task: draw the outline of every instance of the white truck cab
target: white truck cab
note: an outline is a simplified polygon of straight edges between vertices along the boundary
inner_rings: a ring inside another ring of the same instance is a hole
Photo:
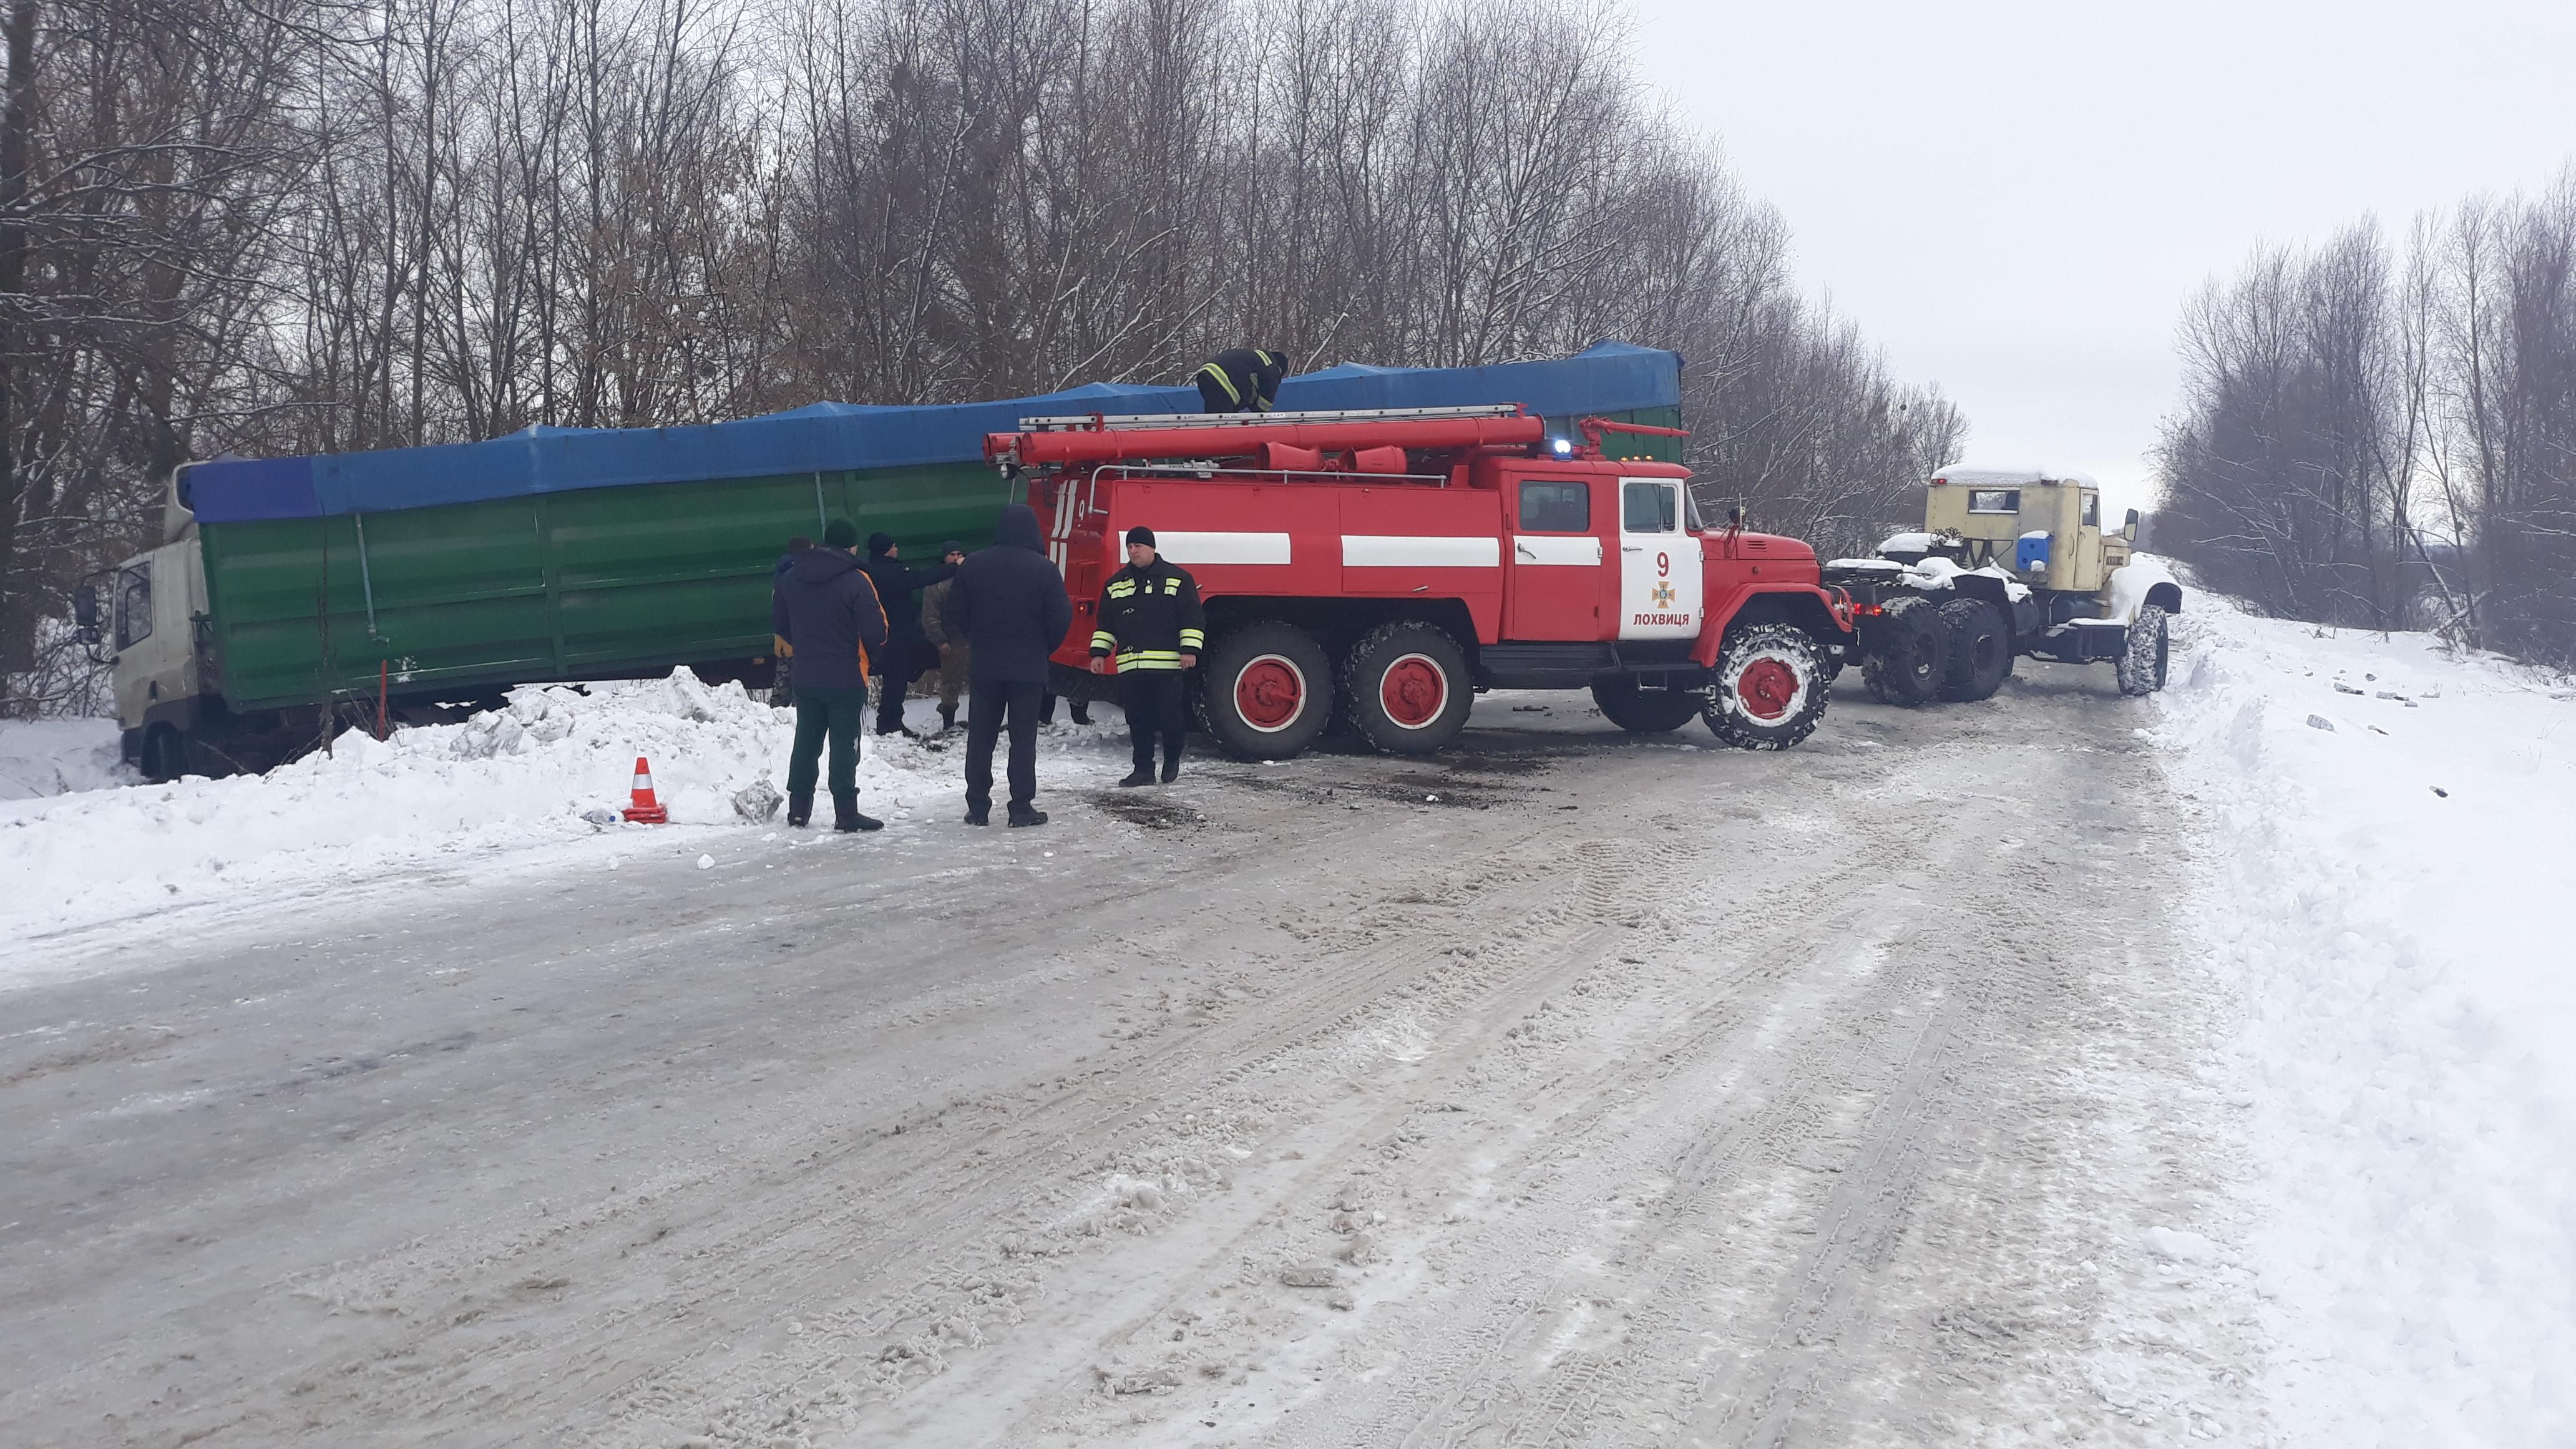
[[[75,620],[94,657],[113,664],[113,691],[125,758],[154,779],[167,779],[191,772],[190,730],[212,681],[206,678],[197,636],[208,609],[207,587],[195,521],[175,500],[169,504],[164,543],[91,577],[73,596]]]

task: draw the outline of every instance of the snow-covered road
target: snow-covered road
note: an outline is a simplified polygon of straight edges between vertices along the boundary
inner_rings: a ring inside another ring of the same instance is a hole
[[[2227,1257],[2238,1147],[2206,1056],[2227,1008],[2165,909],[2191,875],[2161,770],[2105,674],[2031,665],[1994,703],[1898,716],[1843,682],[1826,732],[1782,756],[1623,740],[1572,696],[1491,696],[1461,752],[1423,763],[1323,754],[1269,769],[1205,762],[1169,791],[1054,790],[1047,830],[980,832],[925,818],[872,837],[799,844],[739,828],[703,871],[699,843],[521,871],[435,874],[408,891],[302,897],[289,918],[184,926],[27,972],[0,1034],[0,1420],[24,1443],[1217,1445],[2122,1443],[2261,1442],[2254,1323]]]

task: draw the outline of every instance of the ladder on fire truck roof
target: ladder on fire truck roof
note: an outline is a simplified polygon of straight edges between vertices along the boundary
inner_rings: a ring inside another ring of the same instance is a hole
[[[1077,431],[1125,431],[1178,428],[1205,428],[1477,418],[1519,416],[1523,410],[1519,404],[1503,403],[1467,406],[1368,410],[1283,411],[1227,414],[1083,415],[1022,418],[1018,430],[1025,433]]]

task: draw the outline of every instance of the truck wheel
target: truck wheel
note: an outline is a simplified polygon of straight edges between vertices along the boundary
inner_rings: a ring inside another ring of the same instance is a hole
[[[2167,680],[2169,656],[2167,613],[2160,605],[2142,605],[2127,632],[2126,648],[2114,661],[2115,674],[2121,693],[2128,696],[2142,696],[2162,690]]]
[[[1806,631],[1794,625],[1773,623],[1744,628],[1725,643],[1714,671],[1716,683],[1703,715],[1713,734],[1729,745],[1752,750],[1780,750],[1796,744],[1812,733],[1825,713],[1828,692],[1821,660],[1822,649]]]
[[[157,724],[147,727],[140,751],[140,769],[147,779],[154,783],[164,783],[177,779],[186,773],[187,751],[184,739],[175,728],[166,724]]]
[[[1937,605],[1919,595],[1905,595],[1887,603],[1882,614],[1872,621],[1864,638],[1863,677],[1873,694],[1884,703],[1911,708],[1935,699],[1948,673],[1948,634]]]
[[[1597,705],[1610,721],[1629,733],[1642,735],[1661,734],[1678,729],[1702,713],[1708,699],[1703,692],[1672,689],[1645,689],[1635,673],[1598,676],[1590,686]]]
[[[2008,631],[1999,611],[1989,602],[1979,599],[1956,599],[1939,605],[1939,613],[1948,636],[1948,660],[1940,697],[1949,701],[1972,702],[1990,698],[2013,671],[2013,657]]]
[[[1354,731],[1372,748],[1386,753],[1429,754],[1451,743],[1463,729],[1474,697],[1464,651],[1443,629],[1421,621],[1399,621],[1380,626],[1355,643],[1344,662],[1342,682]]]
[[[1289,759],[1306,749],[1322,732],[1331,710],[1330,664],[1321,645],[1304,629],[1274,621],[1261,621],[1224,634],[1201,659],[1202,682],[1197,710],[1206,732],[1229,754],[1246,760]]]

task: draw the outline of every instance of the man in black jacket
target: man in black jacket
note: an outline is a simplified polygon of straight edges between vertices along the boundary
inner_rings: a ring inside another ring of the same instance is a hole
[[[1025,504],[1006,506],[996,529],[996,545],[967,556],[945,598],[944,630],[970,647],[966,824],[988,825],[992,790],[991,759],[998,736],[1008,730],[1009,826],[1042,826],[1049,817],[1034,808],[1037,709],[1047,681],[1048,657],[1063,641],[1074,613],[1059,570],[1046,555],[1036,514]]]
[[[918,668],[924,643],[913,591],[953,577],[957,567],[944,561],[917,569],[900,562],[899,549],[891,535],[880,530],[869,537],[867,569],[889,620],[889,635],[884,648],[873,655],[881,686],[875,731],[879,736],[896,733],[916,734],[903,724],[903,702]]]
[[[865,712],[868,650],[885,644],[888,625],[873,583],[853,555],[858,533],[850,521],[837,518],[828,525],[823,546],[797,553],[775,579],[773,589],[773,633],[793,650],[789,662],[797,709],[797,724],[787,781],[789,825],[802,827],[810,821],[819,758],[827,738],[830,746],[829,783],[837,831],[875,831],[883,823],[858,812],[855,784],[856,736]]]
[[[1156,739],[1162,740],[1162,781],[1168,784],[1178,777],[1184,730],[1184,678],[1204,644],[1205,617],[1194,579],[1184,570],[1159,558],[1152,529],[1139,524],[1125,535],[1129,560],[1104,586],[1090,651],[1092,671],[1119,675],[1131,734],[1133,771],[1118,784],[1131,788],[1153,783]]]
[[[1271,409],[1290,362],[1287,354],[1269,349],[1236,348],[1218,353],[1193,375],[1207,413],[1267,412]]]

